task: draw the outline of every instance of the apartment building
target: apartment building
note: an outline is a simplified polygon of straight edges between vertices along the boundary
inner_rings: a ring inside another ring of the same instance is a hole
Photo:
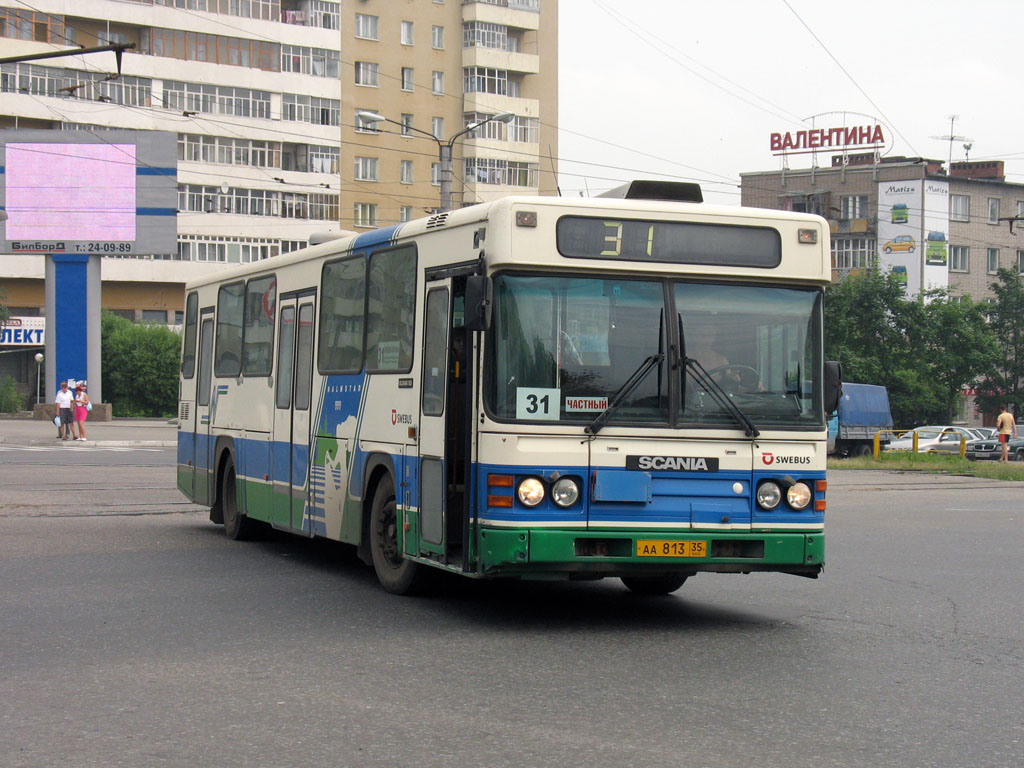
[[[342,3],[342,149],[349,156],[343,168],[342,226],[356,229],[393,224],[435,212],[440,206],[441,150],[452,146],[453,208],[516,194],[554,194],[556,190],[554,159],[557,155],[557,0],[351,0]],[[490,120],[496,115],[505,115],[508,121]]]
[[[979,301],[993,296],[991,285],[1000,266],[1024,270],[1024,246],[1018,237],[1024,222],[1024,184],[1006,182],[1002,161],[952,162],[950,174],[942,161],[907,157],[876,157],[873,153],[834,155],[831,166],[741,174],[742,205],[817,213],[830,221],[833,280],[876,263],[905,281],[910,295],[934,287],[947,287],[953,296],[970,296]]]
[[[120,43],[133,45],[117,60],[113,51],[0,65],[0,129],[46,129],[97,133],[113,129],[171,131],[178,139],[177,251],[173,253],[102,258],[102,307],[138,321],[177,324],[182,319],[184,282],[225,265],[259,260],[303,247],[314,232],[385,226],[436,212],[440,204],[440,148],[451,147],[454,206],[467,205],[511,194],[542,194],[555,192],[557,89],[557,0],[35,0],[29,5],[0,0],[0,46],[11,57]],[[15,317],[37,317],[44,313],[44,256],[0,253],[0,288]],[[0,376],[9,371],[22,383],[35,372],[29,349],[22,355],[0,355]],[[368,122],[367,113],[386,119]]]

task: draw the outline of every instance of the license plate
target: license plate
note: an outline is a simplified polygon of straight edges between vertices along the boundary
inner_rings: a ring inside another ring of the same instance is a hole
[[[636,540],[636,556],[641,557],[707,557],[707,542],[703,540]]]

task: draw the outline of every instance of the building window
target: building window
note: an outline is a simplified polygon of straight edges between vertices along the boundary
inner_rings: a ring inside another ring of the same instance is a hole
[[[431,184],[435,186],[440,186],[440,164],[436,162],[431,164]]]
[[[401,67],[401,89],[404,91],[413,91],[413,69],[409,67]]]
[[[967,195],[961,195],[953,194],[950,198],[950,218],[955,221],[969,221],[969,203],[970,197]]]
[[[431,132],[435,138],[443,140],[445,138],[444,117],[432,117],[431,122]]]
[[[409,160],[402,160],[400,168],[400,181],[404,184],[409,184],[413,183],[413,161]]]
[[[858,196],[841,196],[841,218],[844,220],[867,218],[868,200],[868,195],[860,195]]]
[[[406,136],[411,136],[412,134],[413,114],[402,113],[400,122],[401,124],[401,135]]]
[[[994,274],[999,270],[999,248],[987,248],[987,273]]]
[[[838,270],[863,269],[875,264],[876,240],[866,238],[837,238],[832,241],[832,251],[834,268]]]
[[[375,121],[368,120],[361,116],[362,112],[373,113],[374,110],[359,108],[355,111],[354,126],[355,132],[366,133],[378,133],[379,129]]]
[[[378,87],[378,72],[379,66],[377,63],[363,62],[355,62],[355,84],[374,87]]]
[[[999,198],[988,198],[988,223],[993,224],[999,224],[1000,206],[1000,202]]]
[[[401,21],[401,45],[413,45],[413,22],[409,21]]]
[[[369,203],[354,203],[354,225],[361,227],[377,227],[377,205]]]
[[[487,93],[499,95],[516,95],[509,92],[508,70],[482,67],[465,67],[463,71],[464,77],[464,92],[469,93]]]
[[[1024,250],[1017,250],[1017,269],[1018,273],[1024,274]]]
[[[968,272],[969,258],[969,247],[965,246],[950,246],[950,262],[949,267],[951,271],[964,272]]]
[[[463,47],[482,47],[500,50],[508,50],[508,34],[506,25],[486,22],[468,22],[463,24]]]
[[[157,310],[143,309],[141,313],[141,322],[149,324],[167,324],[167,310]]]
[[[412,220],[413,211],[412,206],[401,206],[399,214],[400,218],[400,222],[407,222]]]
[[[355,157],[354,167],[355,179],[359,181],[378,181],[378,159],[369,157]]]
[[[444,27],[435,25],[432,28],[432,46],[434,49],[443,50],[445,46],[444,41]]]
[[[441,71],[432,71],[432,93],[436,95],[443,95],[445,91],[444,89],[445,79],[445,73]]]
[[[355,36],[362,39],[379,40],[378,23],[378,17],[373,15],[361,14],[357,13],[355,16]]]

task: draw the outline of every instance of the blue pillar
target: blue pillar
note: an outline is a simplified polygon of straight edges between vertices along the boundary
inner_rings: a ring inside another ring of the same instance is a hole
[[[47,256],[53,262],[53,303],[52,312],[48,312],[48,326],[53,328],[53,351],[55,379],[51,382],[56,386],[61,381],[71,379],[87,379],[90,375],[88,363],[89,333],[89,254],[53,254]]]

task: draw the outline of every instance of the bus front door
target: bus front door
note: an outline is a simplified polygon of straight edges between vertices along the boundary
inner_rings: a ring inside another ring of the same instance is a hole
[[[313,525],[304,526],[304,515],[309,501],[310,411],[315,315],[315,297],[308,293],[281,297],[278,303],[278,335],[276,375],[274,382],[275,392],[274,427],[272,446],[273,489],[270,522],[276,528],[313,533]]]
[[[466,529],[465,488],[468,463],[465,459],[469,422],[467,411],[471,402],[464,354],[466,334],[461,325],[465,277],[428,280],[424,312],[419,439],[419,484],[418,515],[419,553],[406,549],[406,553],[434,555],[451,564],[463,563]]]

